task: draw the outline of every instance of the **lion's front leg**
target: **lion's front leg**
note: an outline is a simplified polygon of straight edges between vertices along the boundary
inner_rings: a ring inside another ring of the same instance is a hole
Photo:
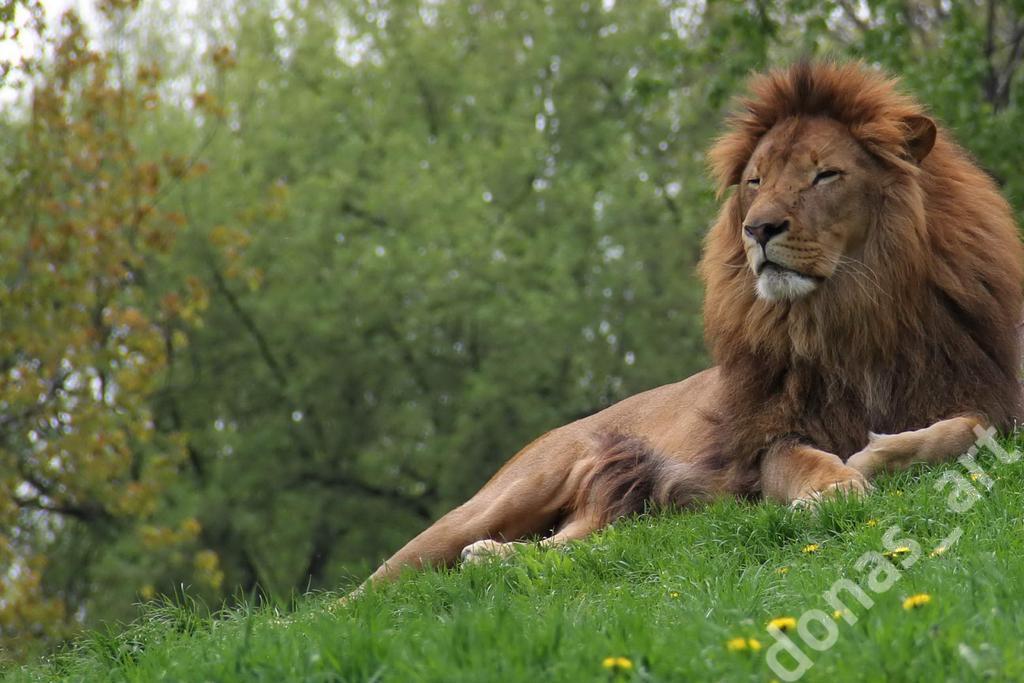
[[[861,472],[845,464],[838,456],[804,444],[784,443],[772,448],[762,461],[761,468],[762,493],[767,498],[790,504],[805,504],[815,502],[821,498],[840,493],[859,495],[868,491],[870,486]]]
[[[946,461],[966,453],[977,438],[975,431],[977,427],[985,428],[988,424],[977,416],[960,416],[937,422],[926,428],[894,434],[870,434],[868,445],[848,459],[847,464],[860,472],[869,479],[881,472],[902,470],[916,463],[930,463]]]

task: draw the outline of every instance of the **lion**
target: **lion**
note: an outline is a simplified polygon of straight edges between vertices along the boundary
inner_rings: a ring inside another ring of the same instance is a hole
[[[751,78],[747,96],[708,155],[723,203],[707,237],[699,269],[705,288],[705,338],[715,365],[685,380],[645,392],[543,435],[515,455],[467,502],[448,513],[384,562],[367,583],[394,578],[402,569],[507,555],[523,539],[552,532],[539,543],[548,547],[580,539],[622,517],[651,506],[689,507],[720,496],[760,497],[786,504],[813,504],[825,495],[864,495],[877,473],[944,461],[964,453],[975,440],[975,429],[1011,429],[1020,415],[1018,318],[1024,302],[1024,252],[1010,207],[993,182],[919,104],[898,89],[898,81],[859,63],[802,63]]]

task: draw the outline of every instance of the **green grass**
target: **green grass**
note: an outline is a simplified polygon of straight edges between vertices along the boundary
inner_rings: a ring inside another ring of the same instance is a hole
[[[510,560],[453,570],[413,574],[342,607],[334,594],[307,595],[288,611],[267,607],[234,610],[210,617],[186,603],[151,606],[145,618],[119,634],[92,634],[48,661],[8,672],[6,680],[151,681],[529,681],[768,681],[775,678],[764,657],[773,638],[764,630],[767,620],[818,608],[831,612],[821,594],[844,575],[865,586],[865,574],[853,566],[865,551],[883,551],[882,533],[893,524],[924,547],[923,555],[869,610],[849,601],[859,623],[838,622],[839,640],[825,653],[801,647],[815,662],[802,681],[913,681],[1024,680],[1024,461],[1006,466],[990,455],[979,459],[996,483],[968,512],[952,512],[935,486],[944,472],[963,471],[958,465],[917,470],[879,480],[876,492],[862,500],[833,500],[816,512],[792,511],[778,505],[725,501],[697,512],[648,515],[622,522],[586,542],[559,551],[529,547]],[[934,559],[927,553],[957,525],[965,531],[961,542]],[[737,636],[754,637],[765,646],[759,653],[728,651],[726,641]],[[616,674],[601,667],[608,656],[628,657],[634,665],[630,672]],[[933,602],[916,610],[903,610],[902,599],[916,593],[930,593]],[[815,553],[802,552],[812,542],[820,547]]]

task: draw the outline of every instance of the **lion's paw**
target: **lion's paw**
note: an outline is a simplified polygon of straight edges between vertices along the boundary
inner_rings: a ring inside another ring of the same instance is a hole
[[[835,478],[828,484],[817,483],[807,486],[796,499],[792,501],[791,506],[796,509],[815,507],[824,500],[837,497],[856,497],[863,496],[870,492],[873,487],[859,471],[849,467],[844,467],[842,472],[838,474],[843,478]]]
[[[506,557],[513,553],[516,546],[521,545],[520,543],[504,543],[490,539],[484,539],[466,546],[461,553],[461,558],[463,563],[479,563],[495,557],[500,558]]]

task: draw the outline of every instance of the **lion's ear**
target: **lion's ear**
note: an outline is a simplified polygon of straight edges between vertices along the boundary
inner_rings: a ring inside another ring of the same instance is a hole
[[[908,131],[906,143],[909,151],[915,160],[919,163],[930,153],[936,141],[937,129],[932,119],[923,115],[908,116],[904,121]]]

